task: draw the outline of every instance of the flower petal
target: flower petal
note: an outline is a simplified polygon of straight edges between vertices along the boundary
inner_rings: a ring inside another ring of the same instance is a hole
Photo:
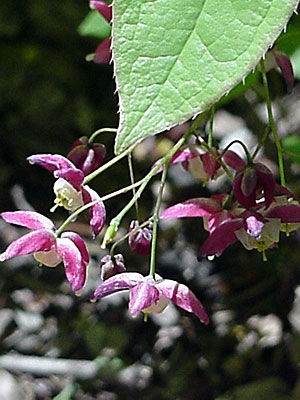
[[[171,280],[162,280],[157,286],[163,294],[166,297],[178,306],[187,311],[195,313],[202,323],[208,324],[209,318],[204,309],[201,303],[190,289],[186,285],[180,284],[178,282]]]
[[[51,250],[51,249],[55,244],[56,239],[53,232],[48,230],[43,229],[39,229],[22,236],[16,240],[11,243],[7,248],[4,253],[2,253],[0,257],[0,261],[2,261],[18,256],[36,253],[37,252],[42,251],[46,252]]]
[[[84,172],[79,169],[67,168],[69,169],[61,169],[54,171],[54,176],[57,178],[61,178],[65,180],[71,184],[77,191],[81,191],[81,186],[84,179]]]
[[[215,256],[220,256],[226,248],[237,240],[235,233],[235,231],[243,227],[244,223],[243,219],[235,219],[230,221],[225,222],[214,230],[206,240],[200,249],[200,256],[203,257],[217,255]]]
[[[67,231],[68,232],[63,232],[61,236],[63,238],[67,238],[73,241],[74,243],[77,247],[81,254],[82,259],[85,264],[88,264],[89,262],[89,256],[85,243],[81,237],[76,233]]]
[[[113,276],[103,282],[91,295],[90,300],[94,301],[100,298],[102,298],[117,292],[125,290],[128,290],[132,288],[144,279],[142,275],[138,273],[129,272],[129,273],[125,272]]]
[[[48,218],[39,213],[32,211],[16,211],[12,212],[5,212],[1,213],[2,218],[7,222],[13,224],[26,227],[33,230],[39,229],[43,229],[54,230],[55,227],[52,221]]]
[[[65,157],[57,154],[36,154],[38,155],[33,155],[28,157],[27,160],[30,164],[37,164],[41,166],[49,171],[53,173],[55,171],[61,169],[76,169],[72,162]]]
[[[272,172],[263,164],[259,163],[258,162],[255,166],[257,176],[259,185],[262,186],[264,193],[265,200],[265,204],[266,208],[268,208],[272,202],[274,198],[275,189],[276,185]]]
[[[106,219],[106,210],[104,204],[101,200],[101,199],[97,192],[85,185],[82,191],[84,204],[85,203],[86,204],[92,201],[97,201],[98,199],[98,203],[91,207],[89,211],[90,213],[90,224],[92,228],[93,236],[94,238],[99,234],[103,227]]]
[[[281,223],[295,223],[300,222],[300,205],[296,205],[292,204],[290,205],[284,205],[275,207],[271,209],[272,210],[266,212],[265,217],[268,218],[277,218],[281,220]]]
[[[158,289],[153,285],[147,282],[148,281],[143,281],[134,286],[130,291],[130,296],[129,309],[130,313],[134,318],[138,312],[148,308],[158,302],[160,297],[160,293]]]
[[[244,169],[246,166],[247,165],[245,161],[239,157],[236,153],[230,150],[227,150],[224,154],[222,158],[223,162],[224,162],[230,167],[236,170]]]
[[[194,198],[170,207],[165,210],[160,217],[162,219],[173,218],[194,217],[198,217],[209,216],[221,211],[222,209],[219,202],[215,200],[206,198]]]
[[[62,237],[57,239],[56,244],[56,250],[58,254],[62,259],[65,268],[66,276],[70,284],[73,291],[79,291],[84,285],[86,278],[86,268],[87,264],[81,253],[79,249],[74,242],[70,239],[66,237]]]

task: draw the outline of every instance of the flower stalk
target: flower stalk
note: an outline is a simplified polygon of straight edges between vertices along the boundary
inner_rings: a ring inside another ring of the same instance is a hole
[[[278,164],[279,168],[281,185],[284,187],[286,186],[284,168],[283,158],[283,154],[281,145],[276,127],[273,116],[271,103],[269,90],[266,72],[265,64],[263,60],[261,60],[260,64],[263,82],[263,84],[265,92],[265,98],[267,106],[268,114],[269,121],[270,127],[273,133],[276,146],[277,150],[278,160]]]

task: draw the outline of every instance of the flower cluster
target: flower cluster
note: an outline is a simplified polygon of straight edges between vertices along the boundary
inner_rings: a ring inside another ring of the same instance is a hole
[[[66,221],[58,230],[50,219],[34,211],[15,211],[1,213],[2,218],[8,223],[26,227],[32,231],[12,242],[0,256],[0,261],[5,261],[17,256],[32,254],[41,266],[55,267],[63,263],[67,279],[75,293],[79,295],[86,281],[89,256],[84,240],[75,232],[65,231]],[[105,206],[98,193],[85,184],[86,177],[101,166],[106,153],[105,146],[97,143],[91,144],[86,136],[74,141],[67,158],[57,154],[39,154],[28,157],[29,164],[41,166],[53,174],[56,179],[53,188],[56,197],[51,211],[54,212],[57,207],[62,206],[71,213],[67,221],[71,222],[81,211],[87,209],[94,240],[104,226],[106,215]],[[163,279],[158,274],[151,274],[145,277],[138,273],[126,272],[125,262],[122,254],[112,254],[101,258],[100,265],[102,284],[91,294],[90,301],[95,301],[118,291],[129,290],[130,295],[129,310],[133,318],[140,311],[147,315],[153,312],[160,313],[172,302],[186,311],[194,313],[203,323],[207,324],[209,319],[201,303],[188,287],[173,280]],[[136,254],[144,256],[150,254],[153,236],[151,220],[141,225],[138,220],[132,220],[127,236],[129,246]]]
[[[277,245],[279,238],[280,231],[288,233],[300,227],[300,204],[287,189],[276,184],[272,173],[267,166],[261,163],[247,163],[232,151],[226,151],[222,156],[222,160],[228,166],[236,170],[233,182],[232,196],[224,194],[216,195],[209,198],[194,198],[174,205],[166,209],[161,215],[160,219],[195,217],[203,217],[204,228],[209,232],[209,236],[202,245],[199,252],[201,257],[220,256],[229,245],[239,240],[247,250],[256,249],[263,254],[265,260],[265,251]]]

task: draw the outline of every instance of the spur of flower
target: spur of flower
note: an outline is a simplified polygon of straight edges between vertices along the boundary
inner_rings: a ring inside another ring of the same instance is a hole
[[[93,293],[90,298],[92,302],[120,291],[129,290],[130,297],[129,304],[129,312],[133,318],[141,311],[146,314],[154,313],[161,313],[171,301],[175,304],[186,311],[194,313],[203,323],[208,324],[209,319],[201,303],[194,294],[188,287],[173,280],[164,279],[155,273],[155,278],[151,275],[145,277],[139,273],[131,272],[125,272],[113,276],[103,282]]]
[[[58,178],[54,184],[54,191],[56,195],[55,205],[50,211],[54,211],[56,207],[61,206],[70,211],[75,211],[80,207],[91,202],[97,202],[89,208],[90,225],[91,225],[94,238],[100,233],[104,225],[106,217],[106,212],[105,207],[100,197],[96,192],[86,185],[83,185],[84,177],[84,172],[76,167],[71,161],[63,156],[55,154],[39,154],[37,155],[33,155],[27,158],[30,164],[36,164],[41,166],[51,172],[55,178]]]
[[[6,222],[31,229],[31,231],[12,242],[0,256],[0,261],[4,261],[17,256],[32,254],[37,261],[42,264],[49,267],[55,267],[62,262],[64,264],[66,276],[74,292],[79,292],[84,285],[86,278],[86,269],[89,262],[89,256],[84,241],[77,233],[71,232],[64,232],[57,238],[55,227],[52,221],[46,217],[36,212],[30,211],[15,211],[13,212],[4,212],[0,215]]]

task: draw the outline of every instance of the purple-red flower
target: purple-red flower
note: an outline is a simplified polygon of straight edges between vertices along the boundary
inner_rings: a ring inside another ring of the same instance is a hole
[[[234,179],[233,186],[233,192],[235,197],[240,204],[247,209],[254,207],[257,203],[257,199],[261,195],[257,193],[262,190],[264,194],[266,208],[268,208],[272,202],[274,198],[276,184],[272,173],[264,164],[260,163],[255,163],[251,165],[247,165],[243,168],[237,171]]]
[[[131,272],[118,274],[104,281],[94,292],[91,296],[91,301],[95,301],[102,298],[117,292],[125,290],[129,290],[130,294],[129,308],[130,314],[134,317],[141,311],[147,314],[154,312],[159,313],[163,311],[170,302],[172,302],[186,311],[195,313],[202,323],[208,324],[209,319],[201,303],[190,289],[186,286],[175,281],[161,278],[157,273],[154,280],[152,275],[145,277],[138,273]]]
[[[106,154],[106,149],[103,144],[97,143],[89,144],[88,137],[84,136],[75,141],[72,145],[71,149],[67,156],[69,160],[71,160],[75,167],[83,171],[84,175],[87,175],[96,169],[101,165]]]
[[[153,230],[148,227],[139,228],[136,232],[129,236],[128,241],[130,247],[133,251],[135,253],[139,255],[147,255],[150,253],[152,240],[152,231]],[[139,227],[139,223],[137,220],[133,220],[130,224],[129,232],[135,230]]]
[[[109,37],[105,39],[104,39],[101,43],[97,48],[95,52],[93,57],[93,61],[96,63],[103,63],[108,64],[111,60],[112,55],[111,52],[111,38]],[[102,1],[94,0],[90,0],[90,8],[95,9],[110,23],[112,18],[112,9],[106,2]]]
[[[279,51],[278,49],[274,48],[273,51],[274,56],[277,64],[281,71],[284,79],[286,83],[287,91],[289,93],[291,93],[294,85],[294,74],[292,65],[289,57],[285,54]]]
[[[78,234],[73,232],[63,232],[59,238],[55,233],[55,227],[52,221],[46,217],[36,212],[30,211],[16,211],[14,212],[5,212],[0,215],[6,222],[29,228],[31,232],[22,236],[10,244],[5,251],[0,256],[0,261],[4,261],[17,256],[33,254],[36,260],[42,264],[49,267],[55,267],[62,261],[65,268],[66,276],[71,286],[73,291],[77,292],[81,290],[84,285],[86,278],[86,270],[89,260],[89,256],[84,242]]]
[[[74,211],[85,204],[95,201],[98,202],[89,208],[90,218],[90,224],[92,228],[94,238],[98,235],[104,225],[106,217],[105,207],[98,194],[86,185],[83,185],[84,175],[83,171],[75,167],[75,165],[68,159],[60,155],[43,154],[33,155],[27,158],[30,164],[35,164],[39,165],[53,173],[54,177],[58,178],[54,185],[54,191],[56,196],[54,209],[59,206],[63,206],[66,210]]]
[[[228,246],[238,240],[243,244],[246,249],[250,250],[256,248],[259,252],[263,252],[268,249],[274,247],[279,241],[279,237],[280,231],[289,232],[298,228],[300,221],[300,207],[299,203],[290,199],[285,196],[276,198],[267,211],[262,208],[255,211],[245,211],[236,217],[219,225],[210,235],[203,244],[200,249],[200,256],[204,257],[209,256],[220,256]]]
[[[125,272],[126,270],[123,254],[118,254],[113,257],[111,255],[107,255],[102,258],[100,262],[101,276],[101,277],[103,281],[117,274]]]

